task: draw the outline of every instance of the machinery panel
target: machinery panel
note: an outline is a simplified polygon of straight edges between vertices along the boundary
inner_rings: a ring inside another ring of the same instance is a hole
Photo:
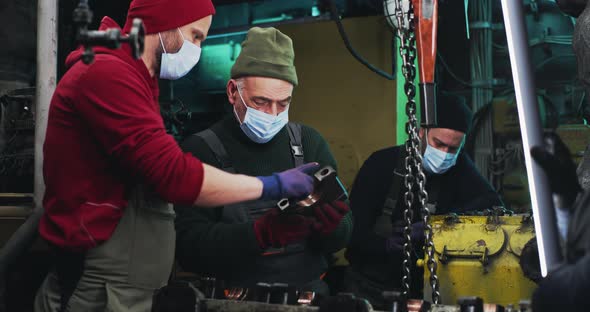
[[[510,304],[516,305],[523,299],[529,299],[537,285],[526,276],[521,267],[520,258],[527,243],[535,238],[532,220],[527,216],[520,215],[516,216],[433,216],[431,222],[434,232],[435,256],[438,266],[437,274],[439,279],[442,304],[454,304],[458,298],[465,296],[479,296],[486,302],[492,302],[506,306]],[[424,292],[426,297],[431,293],[428,281],[428,273],[425,269],[425,277]]]

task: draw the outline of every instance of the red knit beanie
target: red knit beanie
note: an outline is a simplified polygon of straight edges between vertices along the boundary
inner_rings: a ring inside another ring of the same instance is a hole
[[[196,21],[204,17],[215,14],[215,9],[211,0],[133,0],[128,11],[127,18],[123,31],[125,33],[129,33],[134,18],[141,18],[144,24],[146,30],[146,34],[151,34],[170,30]]]

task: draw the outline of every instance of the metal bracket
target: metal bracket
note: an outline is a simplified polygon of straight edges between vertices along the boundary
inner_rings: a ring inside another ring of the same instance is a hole
[[[472,29],[493,29],[493,24],[489,22],[485,21],[473,21],[475,22],[470,22],[470,24],[469,28]]]
[[[303,151],[303,147],[299,145],[295,145],[291,146],[291,147],[293,155],[297,157],[301,157],[304,156]]]
[[[489,263],[489,250],[486,246],[485,248],[482,257],[480,258],[480,262],[481,262],[484,268],[484,272],[487,273],[487,269],[486,268]]]
[[[449,259],[447,253],[447,247],[446,244],[443,248],[443,250],[440,255],[439,259],[440,263],[445,264],[447,264]]]
[[[489,250],[486,246],[483,250],[482,256],[479,258],[479,262],[482,263],[483,269],[484,269],[484,273],[487,273],[487,266],[489,263]],[[439,262],[442,264],[446,264],[449,262],[450,258],[448,251],[447,246],[445,245],[439,257]],[[473,258],[473,257],[466,257],[468,258],[474,259]]]

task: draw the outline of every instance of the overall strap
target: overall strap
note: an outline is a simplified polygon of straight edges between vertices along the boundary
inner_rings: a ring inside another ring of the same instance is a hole
[[[195,135],[203,139],[213,153],[216,159],[221,165],[221,169],[227,172],[232,173],[236,173],[236,171],[223,144],[217,135],[211,129],[207,129],[195,134]]]
[[[302,128],[300,124],[296,123],[289,122],[287,125],[289,136],[292,155],[295,167],[303,165],[304,161],[304,154],[302,142]]]

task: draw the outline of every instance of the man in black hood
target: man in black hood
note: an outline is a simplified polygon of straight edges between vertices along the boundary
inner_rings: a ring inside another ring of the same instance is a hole
[[[405,148],[401,145],[388,148],[375,152],[365,161],[356,178],[351,191],[351,206],[354,222],[353,233],[345,255],[352,265],[345,275],[347,291],[368,299],[376,309],[389,309],[384,304],[381,291],[401,288],[403,237],[403,224],[402,213],[405,207],[403,198],[406,190],[403,183]],[[462,98],[448,94],[440,94],[437,107],[438,123],[436,128],[420,128],[420,133],[423,161],[423,167],[427,177],[426,189],[429,196],[428,205],[430,210],[437,214],[460,213],[491,208],[502,203],[497,194],[477,170],[468,155],[462,151],[466,136],[469,132],[472,122],[472,114]],[[419,251],[424,241],[424,224],[415,216],[412,232],[412,243]]]

